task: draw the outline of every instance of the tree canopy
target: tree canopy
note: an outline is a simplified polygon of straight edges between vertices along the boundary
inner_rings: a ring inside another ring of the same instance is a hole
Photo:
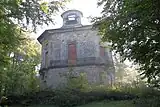
[[[64,7],[64,3],[68,1],[69,0],[58,0],[60,1],[50,0],[49,2],[45,2],[42,0],[1,0],[0,3],[0,65],[2,65],[8,61],[8,53],[9,53],[13,50],[25,39],[27,39],[22,35],[25,35],[21,32],[30,31],[35,31],[38,25],[53,23],[54,16],[56,13],[57,12]]]
[[[39,46],[35,41],[30,39],[30,34],[27,33],[31,31],[36,31],[37,27],[37,26],[52,23],[54,24],[54,16],[59,10],[64,8],[65,3],[70,0],[48,0],[48,2],[45,2],[45,0],[0,0],[0,95],[4,93],[7,94],[22,94],[22,93],[38,89],[37,87],[38,85],[36,81],[37,81],[35,76],[36,76],[35,66],[37,66],[40,62],[40,54],[39,50],[40,50]]]
[[[1,64],[0,69],[0,95],[3,94],[9,95],[10,94],[22,94],[25,92],[37,91],[39,89],[38,78],[36,78],[37,70],[36,72],[35,65],[36,67],[39,63],[40,65],[40,45],[35,42],[35,40],[28,39],[20,45],[15,50],[10,53],[10,60],[7,61],[9,62],[2,66]]]
[[[115,52],[119,53],[123,58],[123,60],[127,59],[131,60],[140,65],[140,68],[141,74],[148,78],[148,82],[153,82],[157,84],[155,85],[159,85],[160,81],[160,28],[160,1],[158,0],[99,0],[98,5],[103,5],[102,17],[96,18],[95,19],[95,24],[99,29],[103,41],[108,41],[112,43],[112,49],[117,51]]]

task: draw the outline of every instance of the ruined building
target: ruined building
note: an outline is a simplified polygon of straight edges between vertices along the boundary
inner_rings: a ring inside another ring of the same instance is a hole
[[[81,73],[85,73],[88,81],[91,84],[111,84],[114,80],[114,69],[112,55],[108,48],[105,48],[100,42],[100,36],[97,35],[98,31],[92,28],[92,25],[87,25],[83,26],[81,23],[81,19],[83,15],[80,11],[76,10],[70,10],[65,12],[60,16],[63,18],[63,25],[61,28],[55,29],[45,30],[38,38],[38,40],[42,46],[41,60],[42,58],[40,73],[41,87],[46,88],[55,88],[65,83],[66,81],[66,77],[61,75],[67,73],[72,67],[72,72],[73,70],[77,76]]]

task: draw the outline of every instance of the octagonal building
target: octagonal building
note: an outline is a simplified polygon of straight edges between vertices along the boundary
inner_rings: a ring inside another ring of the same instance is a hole
[[[114,82],[115,76],[115,71],[111,52],[107,46],[108,45],[101,45],[100,35],[99,37],[98,32],[96,29],[92,28],[92,25],[87,25],[83,26],[81,23],[81,19],[83,16],[82,12],[81,12],[77,10],[69,10],[65,12],[60,16],[63,18],[63,25],[61,28],[55,29],[45,30],[38,38],[38,40],[42,46],[41,59],[41,68],[39,72],[40,74],[40,80],[41,88],[45,89],[46,88],[56,88],[60,86],[62,86],[67,82],[66,80],[66,76],[63,75],[67,74],[71,69],[73,73],[74,71],[75,76],[77,76],[81,73],[85,73],[86,74],[86,78],[90,84],[111,84]]]

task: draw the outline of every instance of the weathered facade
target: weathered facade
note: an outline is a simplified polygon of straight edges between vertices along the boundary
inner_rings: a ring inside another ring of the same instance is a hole
[[[112,55],[108,48],[104,48],[104,46],[101,46],[100,41],[100,36],[98,36],[97,31],[98,30],[93,29],[91,25],[83,26],[81,23],[81,17],[83,16],[81,12],[77,10],[70,10],[65,12],[61,15],[63,19],[63,25],[60,29],[55,29],[47,30],[42,33],[38,39],[38,40],[42,45],[42,52],[41,54],[42,58],[40,74],[41,82],[41,86],[44,88],[55,88],[66,82],[65,76],[61,76],[66,73],[70,70],[71,67],[75,74],[83,73],[87,73],[87,79],[89,83],[104,84],[109,84],[114,81],[114,69]],[[102,75],[103,73],[103,77],[102,79]]]

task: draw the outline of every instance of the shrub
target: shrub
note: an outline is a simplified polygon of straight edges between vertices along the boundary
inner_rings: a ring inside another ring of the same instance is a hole
[[[20,104],[24,105],[33,104],[53,104],[59,107],[72,107],[74,106],[86,104],[95,101],[112,100],[130,100],[135,98],[136,96],[133,95],[122,91],[116,90],[110,90],[100,91],[94,90],[85,92],[80,90],[74,89],[62,89],[60,90],[48,91],[44,91],[33,93],[26,93],[25,95],[17,96],[8,96],[8,98],[12,103],[13,104]]]
[[[155,96],[157,97],[147,98],[143,98],[137,99],[134,101],[136,105],[136,107],[159,107],[160,103],[160,97]]]
[[[160,103],[160,91],[149,87],[144,88],[146,89],[141,90],[141,93],[139,95],[139,99],[135,99],[134,102],[135,103],[137,107],[159,107]]]
[[[77,99],[75,95],[73,95],[70,91],[66,90],[63,90],[59,91],[59,90],[55,92],[54,100],[54,104],[60,107],[72,107],[75,103],[74,99],[75,101]]]
[[[56,90],[35,92],[33,93],[26,93],[20,96],[10,96],[9,98],[12,102],[14,104],[20,104],[27,105],[28,103],[31,104],[53,104],[60,107],[72,107],[74,106],[86,104],[94,101],[111,100],[115,101],[122,100],[130,100],[141,97],[145,98],[149,98],[150,95],[154,95],[153,94],[153,89],[151,93],[151,88],[148,88],[139,86],[131,86],[131,84],[124,84],[118,87],[119,86],[110,87],[103,85],[95,86],[91,86],[89,87],[84,77],[84,75],[83,75],[78,78],[69,78],[68,81],[68,87],[62,89],[62,88]],[[135,103],[138,104],[139,102],[139,100],[135,100]],[[154,92],[155,95],[158,93]],[[149,92],[150,94],[149,96],[148,94]],[[80,83],[81,85],[77,84]]]

